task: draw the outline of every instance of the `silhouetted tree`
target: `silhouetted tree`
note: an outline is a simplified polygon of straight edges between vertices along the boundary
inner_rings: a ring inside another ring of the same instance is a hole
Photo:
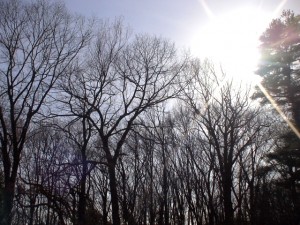
[[[295,14],[290,10],[286,10],[282,12],[281,17],[273,20],[270,24],[269,28],[264,32],[260,38],[261,44],[261,58],[257,72],[262,78],[261,86],[266,89],[267,94],[258,88],[253,97],[262,99],[262,103],[271,103],[266,100],[271,97],[274,101],[272,104],[276,104],[281,107],[283,111],[295,127],[293,131],[286,130],[283,132],[279,130],[273,132],[278,134],[274,140],[274,144],[273,151],[267,155],[267,159],[272,165],[273,171],[280,172],[280,177],[274,184],[280,185],[275,189],[279,192],[281,190],[282,194],[288,191],[291,195],[291,204],[289,208],[291,214],[287,217],[290,219],[288,223],[293,224],[298,224],[299,219],[295,218],[295,215],[299,214],[299,203],[296,185],[299,181],[298,172],[299,174],[300,149],[299,137],[300,125],[300,66],[299,62],[300,56],[300,16]],[[288,221],[281,218],[276,221]],[[284,212],[286,205],[282,210],[277,210]]]
[[[299,213],[300,198],[299,197],[300,165],[300,141],[296,134],[292,131],[286,131],[282,134],[278,135],[278,139],[275,140],[275,145],[274,150],[267,155],[267,159],[270,167],[272,166],[273,171],[277,172],[280,176],[273,183],[278,186],[274,188],[279,192],[280,190],[289,204],[288,207],[285,205],[283,205],[284,210],[279,210],[279,215],[283,216],[279,219],[290,224],[298,224],[300,220]]]
[[[257,72],[262,78],[262,85],[279,106],[283,106],[286,112],[290,112],[290,117],[299,133],[300,129],[300,66],[299,62],[300,52],[300,16],[294,14],[292,10],[287,10],[282,13],[281,17],[272,21],[268,29],[264,32],[260,38],[261,44],[260,48],[261,52],[261,57]],[[262,99],[262,102],[267,102],[267,98],[259,88],[253,97]]]
[[[176,96],[178,92],[178,78],[183,69],[184,63],[178,59],[175,47],[172,43],[163,39],[149,36],[150,35],[138,35],[134,38],[130,40],[128,34],[128,30],[124,28],[121,22],[118,21],[113,24],[104,24],[100,29],[96,39],[88,52],[85,70],[73,73],[65,80],[64,90],[67,94],[64,101],[71,103],[73,114],[80,118],[83,117],[81,105],[85,105],[88,113],[84,115],[91,122],[99,137],[99,149],[104,155],[105,163],[108,169],[111,199],[112,201],[112,213],[113,223],[117,225],[121,224],[119,212],[119,196],[117,184],[116,167],[122,153],[122,148],[137,118],[148,109],[159,103],[163,102]]]
[[[12,215],[13,201],[15,190],[15,186],[20,159],[27,134],[31,128],[32,121],[36,120],[37,113],[46,113],[47,107],[51,102],[49,96],[59,76],[63,74],[82,48],[84,47],[89,38],[89,32],[87,32],[83,21],[70,15],[62,4],[50,3],[43,1],[38,1],[30,3],[15,0],[11,1],[1,1],[0,12],[0,52],[1,64],[0,71],[1,75],[0,80],[0,140],[4,175],[3,202],[1,206],[1,224],[11,224]]]
[[[213,66],[209,63],[202,64],[197,60],[191,63],[192,76],[191,81],[191,86],[186,89],[186,95],[187,101],[195,113],[195,119],[201,134],[199,138],[201,142],[208,146],[201,151],[208,151],[209,162],[217,174],[221,196],[221,200],[223,207],[223,219],[222,224],[229,225],[235,224],[235,214],[242,196],[238,196],[240,180],[241,176],[237,174],[244,171],[239,170],[238,163],[242,164],[245,162],[240,162],[242,154],[249,154],[252,150],[258,146],[259,137],[265,132],[265,121],[260,119],[260,110],[250,105],[249,94],[249,90],[242,90],[241,86],[233,83],[233,81],[227,80],[223,71],[217,72]]]

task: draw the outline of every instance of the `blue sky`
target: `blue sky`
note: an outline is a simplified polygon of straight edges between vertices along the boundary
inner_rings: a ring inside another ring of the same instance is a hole
[[[300,13],[300,0],[60,0],[66,3],[67,8],[72,12],[76,12],[86,16],[95,16],[99,18],[115,20],[113,18],[123,17],[125,24],[130,26],[134,33],[149,33],[169,39],[175,42],[178,48],[190,49],[193,54],[201,58],[206,57],[216,59],[215,62],[220,63],[227,66],[228,71],[234,73],[241,70],[248,71],[248,73],[244,73],[246,77],[255,70],[256,61],[258,57],[256,52],[258,40],[261,33],[265,30],[271,19],[280,16],[282,9],[292,9],[295,13]]]
[[[81,14],[89,16],[93,15],[102,18],[113,18],[121,16],[124,18],[125,23],[129,24],[135,32],[144,32],[163,36],[179,42],[180,45],[184,40],[184,36],[188,34],[191,29],[196,29],[208,22],[209,18],[203,6],[204,1],[206,4],[214,14],[218,15],[235,8],[242,6],[260,7],[263,10],[269,12],[275,10],[280,3],[285,2],[283,8],[288,9],[292,9],[296,11],[300,9],[300,0],[289,0],[285,1],[279,0],[198,0],[63,0],[71,11],[75,11]]]

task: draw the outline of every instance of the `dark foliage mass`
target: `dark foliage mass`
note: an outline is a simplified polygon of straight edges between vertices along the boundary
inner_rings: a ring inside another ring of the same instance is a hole
[[[278,215],[280,216],[276,219],[281,224],[298,224],[300,220],[300,203],[299,188],[300,176],[299,172],[300,162],[300,72],[300,15],[295,15],[293,11],[287,10],[282,13],[281,17],[272,21],[268,29],[262,35],[260,39],[262,43],[261,46],[262,57],[257,74],[262,77],[262,84],[269,94],[271,99],[273,99],[273,103],[280,107],[290,121],[290,129],[277,129],[274,141],[273,151],[267,154],[266,158],[272,170],[276,172],[278,176],[275,181],[274,186],[276,188],[275,193],[283,194],[283,200],[286,196],[291,199],[286,206],[289,210],[282,210]],[[253,96],[255,98],[261,98],[263,103],[270,103],[259,89]]]
[[[39,1],[0,0],[0,184],[0,225],[28,224],[61,225],[73,224],[78,225],[249,225],[299,225],[299,215],[300,143],[298,135],[281,122],[279,117],[266,107],[261,107],[249,98],[251,90],[227,78],[222,70],[217,69],[208,61],[201,61],[178,51],[171,41],[149,35],[134,35],[118,20],[112,22],[94,21],[70,14],[63,4],[55,2]],[[299,35],[300,31],[299,18],[290,11],[285,11],[281,18],[274,20],[261,38],[263,57],[258,73],[264,78],[262,83],[299,131]],[[265,99],[258,89],[253,97]]]

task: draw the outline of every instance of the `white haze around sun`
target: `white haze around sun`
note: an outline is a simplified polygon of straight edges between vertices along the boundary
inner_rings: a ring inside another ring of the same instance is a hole
[[[259,52],[258,48],[259,44],[259,37],[268,26],[273,15],[269,13],[264,12],[259,9],[251,7],[244,7],[242,8],[238,8],[218,16],[210,15],[210,21],[203,28],[199,28],[191,37],[191,52],[202,59],[207,58],[217,65],[221,65],[226,74],[232,77],[236,80],[241,80],[250,83],[258,81],[258,77],[253,74],[255,70],[259,59]]]

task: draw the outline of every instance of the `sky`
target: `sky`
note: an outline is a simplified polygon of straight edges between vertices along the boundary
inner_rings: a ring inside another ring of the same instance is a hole
[[[66,5],[69,10],[86,16],[95,16],[99,18],[114,20],[116,18],[122,17],[125,24],[130,26],[134,33],[147,33],[163,37],[169,39],[174,42],[178,48],[189,49],[192,54],[202,58],[207,57],[212,58],[228,67],[229,72],[234,67],[236,72],[237,63],[241,69],[247,67],[247,71],[252,72],[257,56],[256,48],[260,34],[266,29],[272,18],[277,18],[281,13],[283,9],[291,9],[296,13],[300,13],[300,0],[62,0]],[[240,60],[242,56],[247,61],[254,61],[246,64]]]
[[[274,12],[279,5],[283,2],[283,9],[291,9],[295,11],[300,10],[300,0],[289,0],[285,1],[279,0],[198,0],[63,0],[71,11],[74,11],[87,16],[96,16],[100,18],[108,18],[113,19],[122,16],[125,22],[129,24],[135,32],[149,33],[163,36],[181,44],[186,40],[186,36],[190,34],[192,29],[199,29],[210,21],[210,17],[205,9],[205,5],[217,16],[236,8],[246,6],[260,8],[267,12]]]

